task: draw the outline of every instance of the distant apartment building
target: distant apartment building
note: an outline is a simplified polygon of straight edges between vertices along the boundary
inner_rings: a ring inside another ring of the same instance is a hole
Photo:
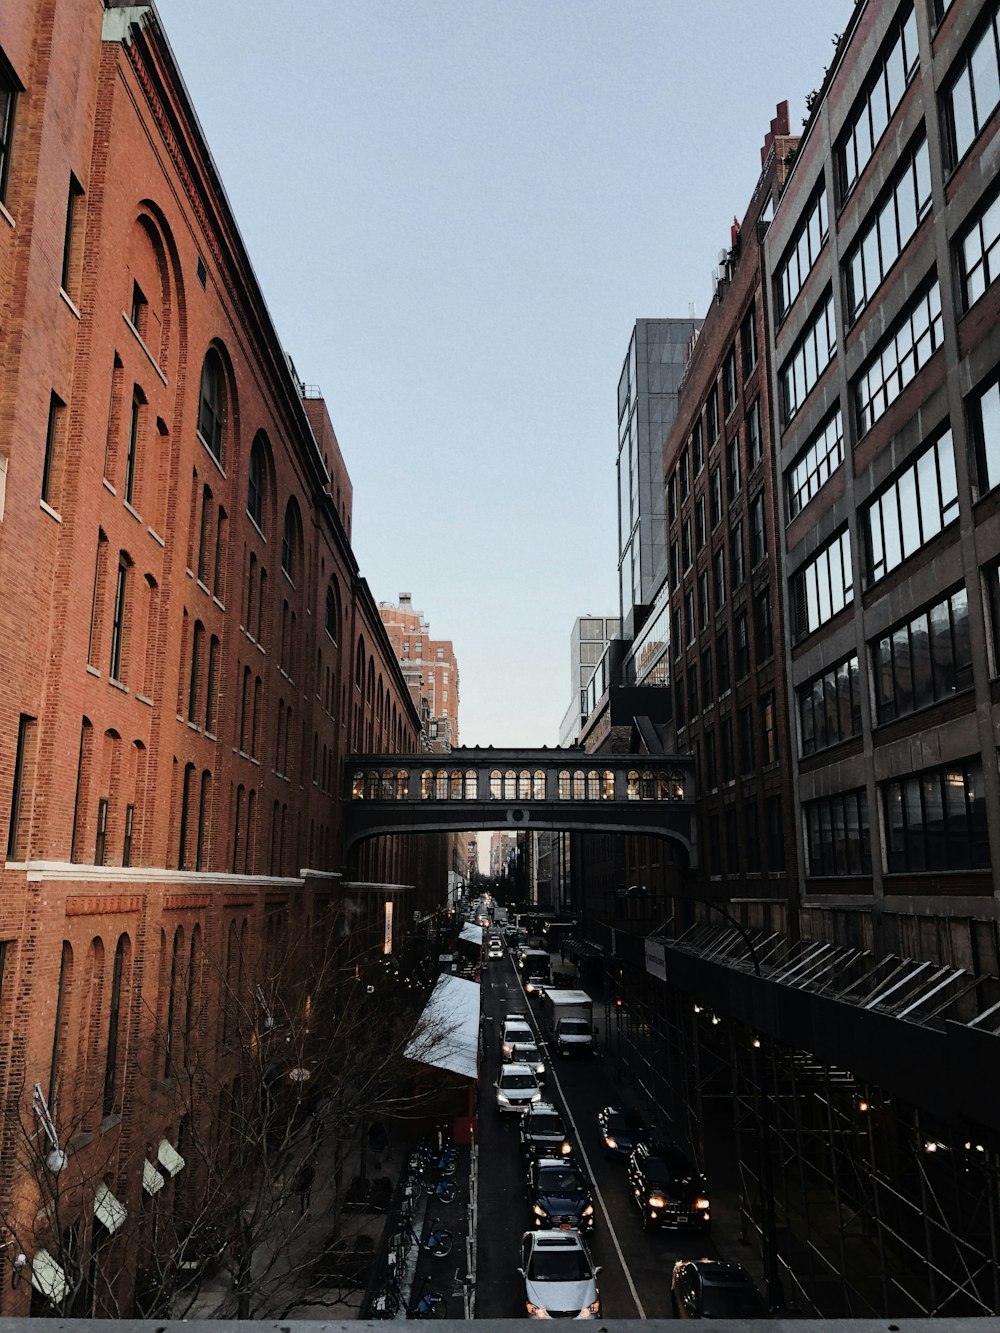
[[[777,201],[798,139],[790,135],[787,102],[780,103],[761,150],[762,171],[742,223],[734,222],[714,277],[713,298],[679,387],[677,416],[663,446],[668,543],[669,630],[666,603],[652,622],[649,644],[631,659],[636,678],[656,659],[667,672],[662,645],[670,639],[674,734],[678,750],[694,754],[699,780],[699,877],[719,881],[733,897],[775,899],[775,925],[785,925],[781,903],[794,892],[794,842],[782,628],[781,542],[771,424],[771,403],[762,272],[762,216],[768,216]]]
[[[571,745],[577,741],[587,714],[587,689],[595,670],[602,660],[609,642],[619,636],[621,624],[619,617],[588,616],[577,617],[571,632],[570,650],[571,701],[560,727],[559,744],[563,746]]]
[[[459,745],[459,671],[452,641],[433,639],[423,613],[413,610],[411,593],[401,592],[398,604],[379,602],[379,612],[416,706],[423,712],[424,732],[434,750],[446,751]]]
[[[995,166],[1000,140],[1000,11],[995,0],[859,4],[810,120],[766,240],[767,277],[773,308],[771,348],[785,569],[784,626],[794,741],[789,759],[797,793],[798,861],[803,887],[803,928],[818,938],[856,942],[997,975],[996,895],[1000,884],[1000,438],[1000,189]]]
[[[640,319],[635,322],[618,385],[617,406],[618,433],[617,464],[620,617],[624,638],[632,640],[664,579],[666,556],[666,533],[661,448],[677,410],[677,391],[691,343],[702,322],[694,319]]]

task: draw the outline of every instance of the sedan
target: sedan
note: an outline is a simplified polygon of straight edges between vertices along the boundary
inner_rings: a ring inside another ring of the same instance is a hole
[[[750,1275],[742,1265],[705,1259],[676,1261],[673,1268],[671,1292],[675,1314],[682,1319],[714,1319],[751,1320],[770,1318],[767,1307]]]
[[[600,1269],[593,1266],[579,1230],[528,1232],[524,1233],[521,1244],[521,1265],[519,1271],[524,1280],[526,1313],[531,1317],[540,1319],[563,1318],[600,1318],[601,1306],[596,1280]]]
[[[521,1145],[526,1158],[537,1156],[557,1157],[568,1156],[571,1151],[571,1145],[564,1123],[555,1106],[548,1102],[541,1101],[533,1104],[521,1121]]]
[[[487,956],[491,959],[503,958],[503,945],[499,938],[491,938],[488,943]]]
[[[525,1064],[509,1063],[501,1068],[499,1078],[495,1085],[497,1106],[500,1111],[506,1113],[522,1113],[528,1110],[531,1105],[541,1100],[541,1093],[536,1076],[530,1066]]]
[[[584,1175],[571,1160],[541,1156],[531,1162],[528,1177],[528,1189],[534,1227],[539,1228],[578,1229],[582,1231],[592,1230],[594,1223],[594,1207],[589,1183]]]
[[[640,1143],[630,1156],[628,1167],[629,1189],[641,1215],[643,1228],[688,1226],[706,1230],[710,1222],[710,1203],[705,1179],[694,1164],[676,1144],[668,1141],[650,1144]]]
[[[514,1062],[529,1064],[539,1079],[543,1079],[546,1072],[546,1068],[543,1057],[534,1041],[528,1042],[513,1041],[510,1058]]]
[[[608,1106],[598,1112],[597,1120],[606,1155],[610,1157],[626,1159],[639,1143],[647,1141],[649,1136],[642,1116],[635,1108],[622,1106]]]

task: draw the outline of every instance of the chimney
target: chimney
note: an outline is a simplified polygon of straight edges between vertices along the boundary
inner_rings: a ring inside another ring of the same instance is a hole
[[[399,595],[399,603],[401,609],[410,609],[412,602],[412,596],[410,592],[401,592]]]

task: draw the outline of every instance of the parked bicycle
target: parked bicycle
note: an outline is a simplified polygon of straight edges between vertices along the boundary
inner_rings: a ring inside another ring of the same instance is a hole
[[[416,1143],[415,1152],[424,1164],[432,1167],[443,1175],[454,1175],[457,1165],[457,1150],[451,1144],[447,1143],[439,1147],[422,1138]]]
[[[439,1177],[435,1180],[424,1165],[418,1169],[416,1176],[416,1184],[428,1195],[447,1205],[455,1201],[458,1191],[456,1184],[451,1180]]]
[[[431,1219],[430,1230],[422,1239],[414,1228],[411,1218],[406,1212],[400,1215],[400,1232],[414,1244],[427,1251],[437,1258],[445,1257],[451,1252],[453,1241],[452,1232],[436,1224],[441,1220],[437,1218]]]
[[[442,1293],[427,1289],[414,1301],[408,1303],[398,1282],[394,1277],[390,1277],[389,1282],[372,1298],[370,1314],[371,1319],[394,1319],[401,1308],[405,1310],[407,1318],[417,1319],[442,1318],[447,1318],[447,1301]]]

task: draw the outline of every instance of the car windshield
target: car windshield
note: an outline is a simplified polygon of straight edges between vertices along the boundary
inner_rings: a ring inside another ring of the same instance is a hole
[[[569,1248],[561,1249],[539,1247],[532,1253],[527,1272],[528,1277],[537,1282],[560,1281],[576,1282],[589,1279],[591,1275],[589,1264],[582,1250]]]
[[[607,1124],[609,1132],[613,1134],[624,1134],[635,1135],[641,1132],[643,1121],[637,1112],[619,1111],[608,1116]]]
[[[552,1135],[563,1136],[564,1132],[561,1120],[554,1113],[530,1115],[526,1128],[528,1133],[538,1135]]]
[[[530,1029],[526,1027],[521,1027],[509,1026],[505,1032],[505,1039],[508,1044],[521,1043],[532,1044],[533,1040],[533,1035]]]
[[[646,1160],[644,1168],[647,1174],[665,1178],[681,1180],[694,1180],[699,1174],[695,1166],[679,1149],[668,1143],[656,1145],[654,1151]]]
[[[590,1029],[586,1020],[580,1019],[564,1019],[560,1029],[563,1035],[589,1035]]]
[[[582,1179],[578,1172],[573,1168],[560,1165],[551,1167],[543,1167],[538,1171],[537,1187],[540,1193],[548,1194],[567,1193],[577,1193],[585,1191]]]
[[[506,1090],[517,1089],[534,1089],[537,1085],[532,1074],[506,1074],[501,1077],[500,1083],[502,1088]]]
[[[706,1284],[703,1290],[702,1313],[705,1318],[746,1318],[759,1317],[765,1315],[765,1308],[756,1290],[748,1284]]]
[[[514,1043],[514,1052],[517,1057],[528,1061],[538,1059],[538,1053],[537,1047],[533,1044],[525,1043],[526,1044]]]

